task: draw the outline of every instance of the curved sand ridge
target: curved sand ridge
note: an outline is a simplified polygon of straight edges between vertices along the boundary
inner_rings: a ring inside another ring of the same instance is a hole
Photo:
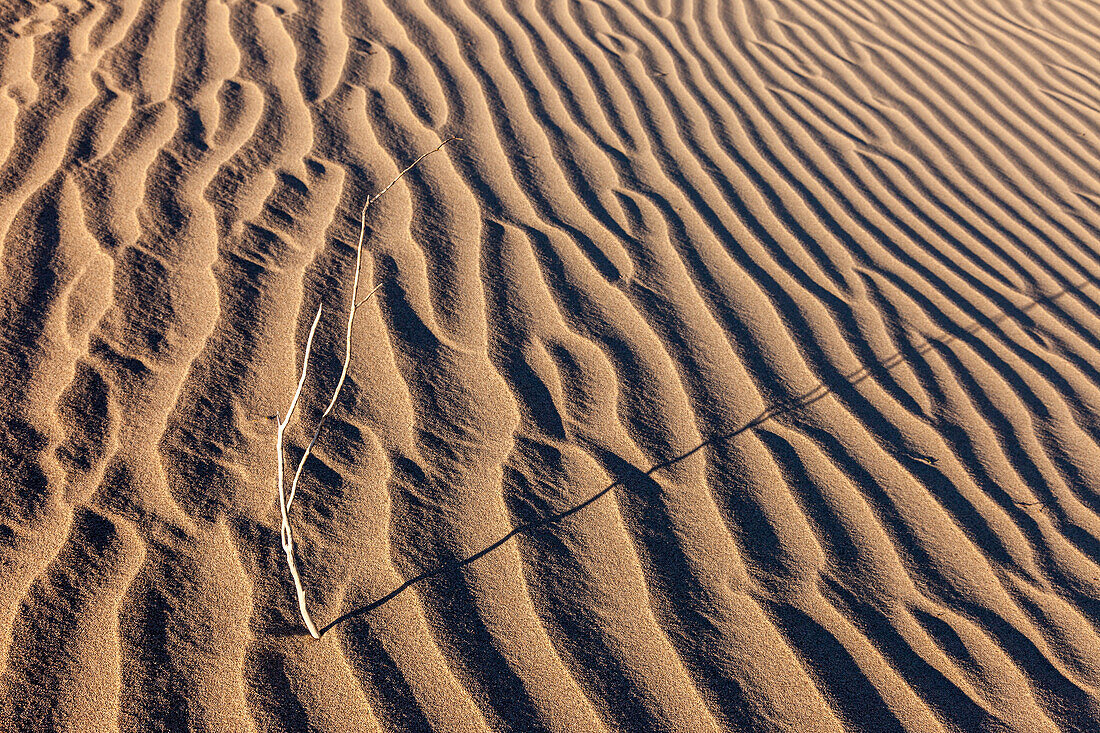
[[[1100,9],[1082,0],[1040,3],[928,0],[538,0],[317,0],[16,0],[0,9],[0,709],[0,731],[1091,731],[1100,723]],[[364,278],[384,285],[356,320],[356,350],[340,405],[323,432],[293,511],[301,571],[323,639],[305,636],[280,548],[272,455],[277,414],[286,410],[312,315],[325,303],[300,421],[287,434],[298,456],[338,374],[360,204],[414,158],[453,134],[465,139],[428,159],[369,210]]]

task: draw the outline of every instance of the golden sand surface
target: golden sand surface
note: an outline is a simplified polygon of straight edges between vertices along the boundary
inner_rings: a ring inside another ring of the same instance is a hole
[[[0,0],[0,733],[534,732],[1048,732],[1100,730],[1100,8],[1090,0]],[[409,164],[453,135],[462,138],[423,160],[367,211],[361,278],[378,292],[358,310],[346,383],[306,465],[290,514],[303,586],[322,638],[306,634],[281,544],[275,441],[298,380],[313,315],[322,310],[299,408],[285,431],[288,465],[301,457],[340,373],[362,205]]]

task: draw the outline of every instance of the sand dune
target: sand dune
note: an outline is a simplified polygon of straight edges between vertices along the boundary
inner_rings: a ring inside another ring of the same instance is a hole
[[[436,731],[1020,731],[1100,730],[1100,6],[1081,0],[697,0],[10,0],[0,13],[0,731]],[[382,287],[357,316],[349,381],[309,463],[293,513],[302,576],[322,639],[305,634],[280,545],[274,454],[276,418],[287,410],[313,314],[324,305],[300,416],[287,432],[291,458],[301,454],[338,375],[362,203],[418,156],[452,135],[464,138],[425,160],[368,210],[363,278]]]

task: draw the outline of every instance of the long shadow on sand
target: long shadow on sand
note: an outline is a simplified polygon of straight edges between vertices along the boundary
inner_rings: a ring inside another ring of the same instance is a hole
[[[369,613],[392,600],[410,587],[427,580],[457,571],[494,551],[518,535],[528,534],[559,522],[583,510],[616,488],[627,484],[640,475],[644,477],[682,461],[704,449],[730,440],[776,417],[810,405],[836,391],[822,384],[813,389],[789,400],[773,405],[736,430],[710,438],[691,450],[629,476],[624,476],[578,504],[563,511],[521,524],[491,544],[464,559],[449,562],[410,578],[385,595],[361,607],[349,611],[320,629],[321,634],[344,622]],[[1091,283],[1082,282],[1014,309],[1021,314],[1071,293],[1084,295],[1081,289]],[[975,323],[963,329],[963,333],[973,335],[1010,318],[1007,313]],[[941,338],[928,340],[914,349],[916,353],[923,354],[935,348],[935,343],[948,344],[958,340],[962,336],[943,333]],[[865,367],[843,376],[847,385],[853,387],[872,375],[872,369]],[[890,370],[904,362],[905,358],[901,352],[896,352],[875,366],[875,371]],[[919,457],[934,462],[935,458]]]

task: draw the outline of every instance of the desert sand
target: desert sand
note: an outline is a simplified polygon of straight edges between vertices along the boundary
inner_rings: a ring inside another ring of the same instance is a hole
[[[1070,0],[3,0],[0,24],[0,732],[447,732],[1100,731],[1100,4]],[[303,587],[322,638],[306,633],[281,543],[275,430],[292,402],[313,317],[322,308],[300,403],[286,431],[286,465],[300,459],[340,374],[363,204],[415,159],[455,135],[372,204],[364,217],[361,281],[378,292],[358,309],[346,382],[308,460],[290,513]]]

